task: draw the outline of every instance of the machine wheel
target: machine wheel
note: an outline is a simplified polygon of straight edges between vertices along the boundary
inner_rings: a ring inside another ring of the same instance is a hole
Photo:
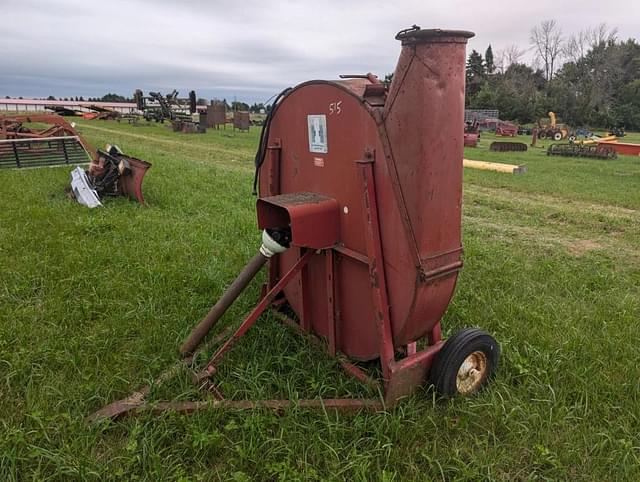
[[[563,137],[561,132],[556,132],[553,134],[553,138],[555,141],[559,141],[563,139],[561,138]]]
[[[575,142],[576,140],[576,136],[574,135],[570,135],[568,138],[569,141],[571,142]]]
[[[467,328],[457,333],[446,341],[442,349],[437,355],[430,372],[430,380],[439,394],[445,397],[452,397],[456,395],[471,395],[482,389],[493,376],[497,368],[500,355],[499,345],[493,337],[483,331],[476,328]]]
[[[547,135],[546,131],[542,130],[538,132],[538,139],[546,139]]]

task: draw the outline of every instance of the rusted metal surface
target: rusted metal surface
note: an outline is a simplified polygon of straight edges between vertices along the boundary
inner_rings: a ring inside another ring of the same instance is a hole
[[[23,138],[34,139],[38,139],[67,136],[76,137],[84,148],[94,159],[97,153],[96,149],[88,143],[72,125],[61,116],[53,114],[38,114],[36,115],[0,116],[0,139],[18,139]],[[46,124],[47,127],[34,128],[28,124]]]
[[[61,137],[37,138],[31,139],[27,138],[7,139],[0,140],[0,168],[23,168],[49,166],[67,164],[89,163],[91,159],[89,153],[84,149],[77,136],[63,136]]]
[[[466,147],[477,147],[479,140],[480,136],[479,133],[467,132],[466,131],[463,135],[463,140],[465,148]]]
[[[501,136],[515,137],[518,133],[518,126],[514,124],[502,121],[497,124],[495,132],[496,135]]]
[[[551,144],[547,150],[547,155],[553,156],[578,157],[604,159],[613,159],[617,158],[617,152],[613,149],[609,143],[601,143],[597,145],[586,145],[575,143],[571,143],[567,144]]]
[[[269,259],[261,253],[259,251],[245,267],[203,319],[192,331],[180,349],[180,353],[184,356],[190,355],[200,344],[204,338],[211,329],[224,314],[234,301],[244,290],[266,262]]]
[[[200,411],[217,410],[248,410],[265,409],[279,411],[296,408],[301,409],[323,409],[338,410],[342,412],[377,411],[384,411],[384,406],[379,400],[371,399],[313,399],[289,400],[230,400],[226,399],[222,400],[217,399],[202,401],[178,401],[174,402],[138,403],[134,400],[129,408],[122,404],[123,411],[103,414],[96,418],[89,418],[87,422],[95,422],[104,418],[115,419],[120,418],[125,415],[140,414],[145,412],[159,414],[167,412],[173,412],[189,414]]]
[[[442,31],[428,31],[419,35],[405,34],[400,58],[384,106],[371,106],[362,98],[369,79],[347,79],[335,82],[313,81],[299,85],[286,95],[274,113],[269,137],[281,139],[280,184],[283,193],[306,191],[321,193],[336,200],[340,208],[340,247],[356,253],[366,253],[366,218],[356,163],[344,161],[364,159],[366,149],[375,153],[374,173],[381,220],[382,261],[389,275],[388,290],[394,347],[403,346],[423,336],[439,321],[447,306],[455,285],[456,270],[439,279],[423,281],[425,272],[460,260],[461,183],[462,179],[464,62],[466,37]],[[376,326],[376,314],[370,300],[371,288],[367,265],[346,258],[337,269],[336,299],[343,300],[337,308],[342,319],[337,330],[338,350],[356,359],[369,360],[380,356],[380,347]],[[311,308],[314,331],[326,338],[330,329],[326,308],[326,264],[322,258],[310,263],[311,291],[315,293]],[[323,115],[326,123],[326,147],[321,136],[312,153],[309,143],[309,130],[319,132],[306,115]],[[287,300],[298,315],[302,315],[302,290],[294,284],[284,289]],[[279,270],[284,271],[295,262],[294,253],[286,252],[279,256]],[[269,173],[265,164],[261,170],[260,193],[268,193]],[[436,257],[430,269],[423,267],[429,257],[450,252],[448,256]]]
[[[481,351],[475,351],[468,356],[464,361],[457,374],[456,383],[458,392],[464,395],[472,393],[478,390],[483,382],[486,378],[488,373],[488,364],[486,355]]]
[[[436,342],[423,350],[393,363],[390,368],[391,372],[391,376],[386,385],[385,396],[385,403],[388,407],[392,407],[397,404],[400,400],[414,393],[418,388],[424,384],[426,377],[435,357],[445,343],[441,342]]]
[[[171,127],[174,132],[179,132],[189,134],[199,133],[200,134],[206,133],[206,127],[204,123],[200,123],[200,121],[186,118],[182,119],[171,120]]]
[[[633,156],[640,156],[640,144],[627,143],[613,142],[609,142],[599,141],[597,146],[602,146],[614,150],[617,154]]]
[[[250,125],[250,112],[236,111],[233,114],[233,128],[238,129],[242,131],[249,131]]]
[[[92,105],[86,107],[93,112],[83,114],[82,117],[86,119],[93,120],[117,120],[121,118],[121,113],[115,110],[109,109],[92,104]]]
[[[505,142],[495,141],[490,144],[489,149],[490,151],[501,152],[513,152],[511,151],[518,152],[527,151],[527,146],[525,143],[515,142]]]
[[[82,116],[83,112],[79,110],[67,108],[68,107],[53,105],[46,105],[44,109],[51,111],[56,115],[73,117],[74,116]]]
[[[125,155],[116,148],[112,148],[110,152],[98,150],[87,142],[73,126],[60,116],[51,114],[2,117],[0,115],[0,138],[8,142],[0,142],[0,166],[11,160],[7,149],[12,149],[12,158],[19,167],[90,162],[87,174],[92,186],[100,196],[124,195],[132,198],[143,204],[142,181],[151,163]],[[33,128],[31,124],[45,124],[46,127]]]
[[[464,135],[464,147],[477,147],[478,143],[480,139],[480,135],[479,124],[477,120],[473,120],[471,121],[465,122]],[[466,110],[465,115],[466,117]]]
[[[141,204],[145,204],[142,188],[143,179],[146,173],[151,166],[151,163],[122,154],[116,154],[115,157],[120,161],[118,165],[121,172],[118,182],[118,189],[117,194],[126,196],[135,199]]]
[[[307,264],[313,255],[313,251],[307,251],[280,279],[273,287],[260,301],[252,311],[245,319],[234,333],[218,350],[212,357],[205,370],[208,375],[212,375],[215,371],[216,365],[224,354],[242,337],[257,320],[259,317],[281,291]]]
[[[255,160],[259,175],[258,225],[262,228],[290,228],[290,248],[273,255],[264,295],[231,336],[220,346],[196,378],[210,384],[220,360],[278,298],[277,306],[294,311],[296,320],[287,323],[326,342],[328,354],[335,355],[347,372],[366,382],[371,377],[352,361],[379,360],[382,371],[385,406],[392,406],[422,384],[442,346],[440,321],[453,294],[458,272],[462,268],[461,225],[465,44],[473,34],[465,31],[423,30],[415,26],[397,34],[403,48],[389,89],[370,74],[354,76],[338,81],[311,81],[281,92],[271,109]],[[290,401],[224,401],[156,404],[156,410],[191,411],[212,408],[280,408],[292,406]],[[380,407],[377,401],[338,399],[330,401],[304,401],[304,407],[329,406],[342,409]],[[189,354],[219,317],[216,309],[214,314],[181,350]],[[418,350],[417,340],[427,340]]]
[[[258,225],[259,229],[284,227],[290,226],[293,237],[292,242],[295,246],[318,249],[331,247],[338,242],[340,224],[338,203],[335,199],[319,194],[308,192],[298,192],[260,198],[257,202],[257,211]]]
[[[226,105],[222,102],[213,101],[211,105],[207,106],[207,127],[219,129],[220,126],[224,127],[226,124]]]
[[[111,403],[94,412],[87,417],[86,421],[90,423],[96,422],[103,419],[116,419],[142,406],[147,403],[146,397],[148,396],[152,388],[157,387],[174,378],[186,369],[189,372],[194,383],[198,382],[196,374],[191,370],[193,361],[197,356],[200,351],[194,351],[193,355],[183,358],[163,372],[151,383],[142,387],[123,399]],[[230,325],[202,346],[200,350],[205,350],[218,343],[226,339],[232,333],[233,329]]]

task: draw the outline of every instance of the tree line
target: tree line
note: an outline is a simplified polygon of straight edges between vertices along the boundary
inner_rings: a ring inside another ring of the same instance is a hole
[[[490,44],[483,55],[473,49],[469,55],[466,67],[466,107],[499,110],[501,118],[522,123],[533,123],[547,116],[548,111],[554,111],[564,122],[573,126],[610,127],[623,127],[630,130],[640,130],[640,46],[636,39],[619,40],[616,28],[609,28],[605,23],[581,31],[568,37],[564,35],[559,24],[553,20],[545,20],[531,29],[528,50],[513,44],[494,54]],[[533,62],[527,65],[522,60],[528,51],[533,53]]]

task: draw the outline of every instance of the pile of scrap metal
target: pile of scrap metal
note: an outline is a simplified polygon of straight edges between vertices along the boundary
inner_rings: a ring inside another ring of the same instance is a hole
[[[465,122],[464,135],[463,134],[464,144],[465,147],[477,147],[478,143],[480,139],[480,134],[479,125],[477,120]]]
[[[96,149],[85,141],[83,137],[75,130],[74,126],[58,115],[48,114],[0,117],[0,168],[20,168],[90,163],[87,171],[78,166],[72,172],[71,193],[80,203],[89,207],[101,206],[100,198],[107,196],[117,196],[121,195],[131,197],[143,204],[142,185],[143,178],[151,163],[124,155],[116,146],[108,146],[104,151]]]
[[[568,143],[566,144],[554,144],[550,145],[547,151],[547,155],[571,157],[579,157],[603,159],[617,159],[617,152],[611,146],[602,144],[594,145],[589,145],[577,143]]]
[[[162,123],[166,120],[171,121],[171,127],[174,132],[193,133],[202,133],[206,132],[206,126],[197,112],[195,91],[191,91],[187,99],[178,98],[178,91],[174,90],[171,94],[163,95],[158,92],[150,92],[148,96],[144,96],[143,92],[139,89],[134,92],[134,98],[138,110],[143,111],[144,120]]]
[[[527,151],[527,146],[525,143],[515,142],[501,142],[497,141],[491,143],[489,147],[489,151],[502,152],[516,152]]]

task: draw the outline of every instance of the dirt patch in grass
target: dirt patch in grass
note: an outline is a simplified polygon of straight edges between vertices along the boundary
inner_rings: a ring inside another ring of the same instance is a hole
[[[587,252],[598,249],[602,249],[603,247],[601,244],[595,241],[587,239],[579,240],[572,243],[567,243],[564,245],[568,248],[569,253],[575,256],[580,256]]]

